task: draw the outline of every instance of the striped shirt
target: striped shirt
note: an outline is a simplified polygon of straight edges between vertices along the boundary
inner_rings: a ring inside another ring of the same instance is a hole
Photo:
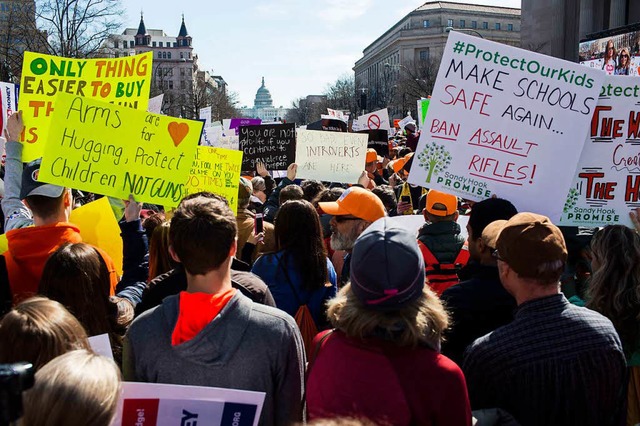
[[[597,426],[618,424],[624,405],[625,360],[620,341],[612,324],[607,318],[593,311],[570,304],[562,293],[525,302],[519,306],[513,322],[476,340],[466,351],[463,366],[473,409],[499,407],[511,413],[523,426],[536,425],[592,425]]]

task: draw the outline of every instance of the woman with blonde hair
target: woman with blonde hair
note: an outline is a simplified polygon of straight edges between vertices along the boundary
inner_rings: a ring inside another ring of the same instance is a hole
[[[21,421],[21,426],[61,426],[65,425],[84,426],[109,426],[116,413],[121,379],[119,369],[112,360],[85,350],[77,350],[66,353],[52,360],[36,373],[34,387],[24,393],[24,415]]]
[[[623,48],[620,52],[618,59],[618,64],[615,70],[615,75],[629,75],[630,69],[630,57],[628,48]]]
[[[620,338],[626,356],[629,373],[627,424],[634,425],[640,422],[640,235],[623,225],[610,225],[597,232],[591,241],[592,259],[592,274],[587,293],[587,307],[600,313],[611,320]]]
[[[89,349],[89,345],[87,335],[83,327],[75,317],[59,302],[42,297],[33,297],[20,303],[4,316],[0,322],[0,364],[7,364],[21,362],[29,362],[37,370],[54,358],[67,352],[78,349]]]
[[[467,426],[471,424],[471,412],[463,373],[455,363],[439,353],[442,334],[448,324],[447,314],[438,298],[425,284],[425,265],[414,234],[398,225],[392,218],[385,217],[371,224],[357,239],[352,252],[351,280],[329,304],[328,315],[336,330],[317,335],[315,345],[315,358],[310,361],[307,386],[307,406],[309,420],[339,417],[351,417],[396,425],[438,425]]]

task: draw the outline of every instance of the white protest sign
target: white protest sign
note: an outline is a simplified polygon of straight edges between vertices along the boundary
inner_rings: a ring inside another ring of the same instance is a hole
[[[200,145],[203,146],[213,146],[213,141],[217,141],[223,132],[222,126],[214,126],[210,127],[203,128],[203,130]]]
[[[605,75],[598,71],[569,62],[453,31],[449,34],[425,124],[423,128],[409,178],[411,183],[452,193],[467,199],[478,201],[496,194],[511,201],[518,209],[548,215],[554,222],[560,219],[566,197],[565,189],[570,186]]]
[[[203,118],[205,121],[204,128],[212,127],[211,126],[211,106],[207,106],[209,107],[201,108],[199,111],[199,117],[202,121]]]
[[[17,98],[16,93],[15,84],[11,83],[0,82],[0,96],[2,108],[2,112],[0,118],[0,135],[4,135],[4,132],[6,128],[6,124],[9,116],[13,114],[13,112],[17,111]]]
[[[264,402],[266,393],[209,387],[123,382],[117,414],[113,421],[112,426],[125,426],[143,424],[147,426],[167,426],[205,424],[211,426],[225,425],[256,426],[258,422]]]
[[[328,108],[327,107],[328,115],[322,115],[321,118],[339,119],[340,120],[347,122],[348,120],[348,115],[346,115],[341,111]]]
[[[161,110],[163,103],[164,94],[161,94],[157,96],[149,99],[148,104],[147,112],[159,114],[161,114]]]
[[[113,359],[113,355],[109,337],[110,336],[106,333],[100,335],[92,336],[88,338],[89,344],[91,348],[96,354]]]
[[[231,120],[232,119],[222,119],[222,123],[223,127],[224,130],[228,130],[230,128]]]
[[[406,116],[406,117],[399,121],[398,124],[398,125],[400,129],[404,129],[405,126],[410,123],[414,123],[415,125],[415,122],[411,116]]]
[[[296,162],[298,166],[297,177],[305,179],[315,179],[324,181],[348,183],[356,183],[364,168],[368,141],[368,135],[350,133],[304,130],[297,130]]]
[[[400,215],[388,219],[393,222],[397,225],[411,232],[413,232],[417,235],[421,227],[425,225],[425,219],[423,215]],[[457,222],[460,227],[460,235],[466,239],[468,237],[468,233],[466,227],[469,220],[469,216],[459,215]]]
[[[386,108],[367,114],[361,116],[357,118],[358,123],[357,127],[361,130],[375,130],[379,129],[384,130],[390,130],[391,128],[389,118],[388,111]]]
[[[630,210],[640,207],[640,78],[625,76],[607,76],[602,88],[576,172],[565,203],[560,225],[596,227],[611,224],[619,224],[634,227],[628,215]]]

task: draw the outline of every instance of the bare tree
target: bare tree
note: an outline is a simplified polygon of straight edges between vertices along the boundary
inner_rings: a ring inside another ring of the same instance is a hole
[[[330,108],[350,112],[353,116],[358,110],[358,99],[356,94],[355,81],[354,76],[345,74],[337,79],[333,84],[327,86],[324,93],[327,97],[327,107]]]
[[[36,2],[35,19],[38,29],[28,27],[34,24],[27,22],[22,23],[27,26],[22,29],[35,35],[31,43],[37,47],[43,46],[48,54],[67,57],[88,57],[95,53],[109,35],[118,32],[122,24],[122,17],[125,15],[120,0],[40,0]]]
[[[431,95],[436,79],[440,63],[439,60],[426,59],[426,60],[410,61],[400,66],[397,72],[388,101],[392,116],[403,117],[408,110],[414,110],[416,106],[416,101],[421,98],[425,98]]]

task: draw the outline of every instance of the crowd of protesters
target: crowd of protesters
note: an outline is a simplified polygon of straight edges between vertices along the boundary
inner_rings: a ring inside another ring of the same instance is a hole
[[[24,393],[24,425],[109,425],[115,415],[121,381],[205,386],[265,392],[259,424],[426,425],[634,425],[640,423],[640,228],[637,212],[632,212],[636,230],[614,224],[591,232],[575,228],[558,228],[546,216],[518,211],[510,201],[496,197],[467,205],[453,195],[408,184],[407,179],[419,135],[413,122],[389,142],[389,156],[382,158],[370,149],[359,181],[349,184],[299,180],[295,163],[279,181],[262,165],[239,181],[237,214],[219,195],[203,192],[185,197],[174,211],[128,199],[120,222],[123,272],[119,277],[111,257],[102,249],[85,243],[68,217],[77,200],[72,190],[37,181],[39,161],[21,164],[21,116],[15,113],[8,122],[2,210],[8,249],[0,259],[0,363],[30,362],[36,370],[35,385]],[[87,337],[107,333],[115,360],[93,354]],[[413,230],[401,216],[422,215],[425,225]],[[461,215],[469,216],[465,231],[458,223]]]

